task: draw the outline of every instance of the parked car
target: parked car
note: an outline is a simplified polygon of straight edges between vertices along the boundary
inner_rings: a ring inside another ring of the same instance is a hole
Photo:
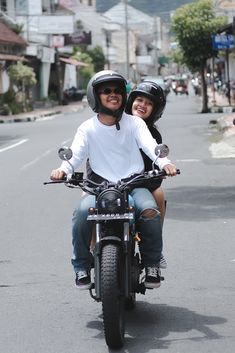
[[[86,90],[78,89],[74,87],[70,87],[72,88],[67,89],[63,92],[64,96],[64,100],[67,102],[75,101],[79,101],[83,99],[83,98],[86,94]]]
[[[145,80],[147,81],[151,81],[159,85],[163,90],[166,96],[170,93],[170,89],[169,85],[165,82],[163,77],[161,76],[145,76],[140,80],[145,81]]]

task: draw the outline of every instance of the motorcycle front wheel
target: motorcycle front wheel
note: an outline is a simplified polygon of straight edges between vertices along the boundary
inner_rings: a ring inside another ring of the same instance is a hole
[[[117,349],[123,346],[125,328],[124,309],[125,303],[124,299],[123,290],[123,270],[122,272],[123,261],[121,261],[121,253],[120,248],[118,244],[112,243],[114,244],[107,244],[102,248],[101,261],[101,294],[103,317],[103,321],[105,337],[107,345],[111,348]]]

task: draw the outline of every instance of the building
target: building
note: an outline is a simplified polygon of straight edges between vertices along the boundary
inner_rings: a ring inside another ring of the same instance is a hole
[[[169,31],[162,21],[161,18],[156,16],[152,17],[121,1],[106,12],[103,15],[109,22],[120,26],[119,30],[110,29],[109,38],[110,36],[110,50],[117,53],[116,58],[113,58],[111,63],[116,65],[120,71],[125,72],[127,76],[132,79],[139,79],[140,76],[147,75],[159,75],[159,56],[166,55],[169,51],[170,46]],[[127,68],[127,60],[129,64],[129,68]],[[106,31],[108,31],[108,27],[106,27]],[[129,50],[127,51],[127,46]]]
[[[7,72],[7,68],[12,62],[23,61],[25,60],[23,54],[27,45],[26,41],[10,29],[4,22],[0,22],[0,94],[7,92],[10,84],[9,79]]]
[[[35,71],[38,84],[33,90],[33,99],[35,100],[44,98],[48,96],[49,85],[51,73],[51,66],[55,63],[56,57],[56,49],[53,42],[54,35],[60,35],[69,34],[74,32],[74,17],[67,10],[62,14],[56,13],[60,6],[60,0],[8,0],[0,2],[5,17],[9,23],[21,29],[21,35],[26,43],[24,54],[27,59],[27,65],[31,66]]]

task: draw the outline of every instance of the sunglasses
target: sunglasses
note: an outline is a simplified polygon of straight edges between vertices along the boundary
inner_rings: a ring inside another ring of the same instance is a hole
[[[121,88],[117,87],[113,88],[114,89],[107,87],[98,91],[98,94],[103,94],[108,95],[112,93],[116,94],[120,94],[121,96],[122,92]]]

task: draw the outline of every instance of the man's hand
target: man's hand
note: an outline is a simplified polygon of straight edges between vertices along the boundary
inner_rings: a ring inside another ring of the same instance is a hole
[[[52,170],[51,174],[50,179],[55,181],[56,180],[61,180],[65,178],[66,174],[65,172],[58,168],[59,169]]]
[[[163,168],[168,176],[175,176],[177,173],[176,166],[172,164],[168,164],[163,167]]]

